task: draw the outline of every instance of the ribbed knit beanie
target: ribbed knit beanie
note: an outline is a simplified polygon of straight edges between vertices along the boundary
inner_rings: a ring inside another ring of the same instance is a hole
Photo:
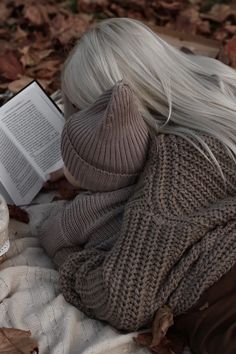
[[[66,167],[70,173],[78,182],[81,188],[96,191],[112,191],[132,184],[140,173],[145,162],[149,139],[148,128],[137,108],[137,103],[132,90],[124,81],[120,81],[112,88],[103,93],[90,107],[75,114],[66,122],[62,133],[61,148],[63,160]]]

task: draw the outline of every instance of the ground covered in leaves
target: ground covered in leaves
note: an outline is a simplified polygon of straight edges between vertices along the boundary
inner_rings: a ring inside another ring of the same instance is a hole
[[[171,30],[202,36],[220,41],[224,50],[224,61],[236,68],[236,5],[234,1],[220,0],[99,0],[69,0],[65,1],[51,0],[1,0],[0,6],[0,104],[3,103],[4,95],[8,92],[16,92],[33,79],[38,79],[48,92],[52,93],[60,87],[60,74],[61,66],[73,45],[89,27],[93,23],[102,19],[112,17],[130,17],[145,21],[149,24],[161,26]]]

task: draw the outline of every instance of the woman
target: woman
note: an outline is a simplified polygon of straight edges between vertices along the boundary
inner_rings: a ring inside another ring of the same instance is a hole
[[[62,136],[62,154],[65,165],[65,174],[70,182],[89,192],[79,195],[47,220],[40,235],[40,242],[59,268],[61,287],[66,299],[90,316],[107,322],[119,329],[131,331],[149,326],[155,314],[167,307],[174,315],[175,330],[186,337],[193,352],[213,354],[222,353],[232,354],[236,352],[236,311],[235,307],[236,293],[235,277],[236,273],[236,133],[236,74],[232,69],[213,59],[184,54],[164,42],[146,26],[136,20],[121,18],[114,18],[100,22],[84,35],[72,52],[65,64],[62,76],[62,87],[65,100],[65,114],[67,119]]]

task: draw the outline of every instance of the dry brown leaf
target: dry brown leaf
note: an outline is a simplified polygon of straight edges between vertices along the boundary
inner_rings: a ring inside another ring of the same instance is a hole
[[[91,24],[92,17],[91,15],[81,16],[82,15],[75,16],[69,15],[71,16],[65,16],[61,14],[59,14],[52,20],[50,30],[51,30],[52,38],[54,38],[58,40],[62,45],[66,45],[68,43],[73,39],[80,38],[83,33],[88,29],[90,22]]]
[[[22,76],[20,79],[13,81],[8,85],[8,88],[11,92],[16,93],[22,89],[29,84],[29,83],[33,81],[33,78],[26,76]]]
[[[37,64],[36,63],[35,58],[37,61],[37,59],[39,60],[37,56],[32,54],[31,49],[30,51],[31,47],[29,46],[25,46],[19,50],[22,55],[20,59],[20,61],[22,64],[24,68],[29,66],[33,66]]]
[[[199,12],[194,8],[190,7],[185,10],[181,12],[177,18],[176,25],[176,29],[180,31],[182,31],[188,33],[196,34],[198,26],[200,25],[201,21],[199,14]]]
[[[200,21],[198,24],[197,28],[199,33],[202,34],[210,34],[211,32],[210,25],[209,21]]]
[[[26,38],[27,36],[27,32],[25,31],[18,25],[16,30],[14,34],[14,39],[17,41],[21,41],[21,40]]]
[[[233,16],[236,18],[236,6],[232,4],[233,5],[219,4],[215,4],[207,14],[201,14],[201,17],[205,19],[212,20],[220,23],[225,21],[228,17],[232,15]]]
[[[215,39],[221,42],[225,39],[227,38],[228,34],[228,32],[224,29],[222,28],[220,29],[213,34],[215,35],[213,35]]]
[[[34,72],[36,76],[38,79],[51,80],[53,79],[54,75],[60,71],[61,60],[57,59],[51,59],[49,60],[41,62],[37,67],[36,66]]]
[[[168,10],[173,11],[180,10],[182,8],[183,4],[178,1],[174,1],[170,3],[171,2],[159,1],[158,4],[159,5],[163,8]]]
[[[91,13],[95,13],[104,9],[108,7],[109,3],[109,0],[77,0],[77,7],[79,12]]]
[[[43,50],[39,51],[41,52],[36,51],[38,52],[35,52],[35,57],[37,54],[40,60],[47,58],[52,52],[53,54],[53,49],[47,49]]]
[[[21,64],[16,55],[14,51],[8,50],[6,52],[1,55],[0,56],[0,74],[1,74],[6,78],[10,80],[16,80],[19,76],[23,74],[23,69]]]
[[[0,353],[3,354],[17,354],[21,353],[24,354],[28,354],[39,353],[38,346],[37,342],[33,339],[29,336],[31,336],[31,332],[18,329],[10,328],[0,328]]]
[[[155,346],[151,346],[152,338],[152,334],[149,332],[145,332],[147,333],[141,333],[133,340],[138,344],[146,347],[151,351],[149,352],[160,354],[182,354],[182,352],[178,350],[176,352],[173,350],[172,343],[169,339],[165,338],[163,338],[159,345]]]
[[[9,214],[10,218],[21,222],[24,223],[28,224],[29,222],[29,216],[27,212],[19,207],[15,205],[9,205],[8,203]]]
[[[156,312],[153,324],[152,331],[153,337],[151,345],[151,347],[159,345],[159,344],[164,337],[165,337],[168,330],[173,324],[174,323],[172,310],[167,306],[164,306],[161,308]]]
[[[9,30],[5,28],[0,28],[0,37],[1,39],[5,39],[9,38],[10,34],[9,36]]]
[[[14,5],[17,6],[26,6],[24,7],[28,6],[27,7],[35,3],[35,0],[14,0]]]
[[[0,89],[5,91],[6,90],[7,90],[9,83],[7,82],[2,83],[0,85]]]
[[[44,18],[42,13],[39,7],[35,5],[29,5],[31,6],[27,6],[25,12],[25,18],[27,19],[33,24],[37,26],[39,26],[43,24],[44,22]]]
[[[21,62],[24,67],[30,67],[38,65],[42,60],[47,58],[53,51],[52,49],[45,49],[39,50],[27,45],[20,49],[19,51],[22,55],[20,59]]]
[[[110,12],[110,16],[112,16],[112,13],[116,14],[118,18],[119,17],[125,17],[127,16],[126,11],[127,10],[115,3],[112,3],[110,6],[110,8],[112,12]],[[109,9],[107,13],[107,11],[105,12],[109,17]]]
[[[53,78],[49,79],[51,80],[41,79],[37,79],[37,80],[39,83],[44,89],[45,90],[47,91],[49,85],[53,82],[54,82],[55,82],[55,78],[54,81],[53,80]]]
[[[224,26],[224,29],[228,32],[232,34],[235,34],[236,32],[236,25],[231,25],[231,24],[230,22],[226,22]]]
[[[7,7],[7,5],[2,2],[0,2],[0,22],[1,24],[5,22],[6,22],[10,15],[11,14],[12,10],[11,8]]]
[[[137,337],[134,337],[134,341],[140,345],[144,346],[149,347],[152,341],[152,333],[150,332],[145,332],[143,333],[139,333]]]

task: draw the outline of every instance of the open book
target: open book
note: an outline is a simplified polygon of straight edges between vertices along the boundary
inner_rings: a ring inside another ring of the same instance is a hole
[[[30,203],[41,188],[45,180],[47,180],[49,173],[62,167],[63,165],[60,152],[60,139],[64,121],[63,115],[59,109],[36,81],[33,81],[0,108],[0,192],[9,204],[26,205]]]

